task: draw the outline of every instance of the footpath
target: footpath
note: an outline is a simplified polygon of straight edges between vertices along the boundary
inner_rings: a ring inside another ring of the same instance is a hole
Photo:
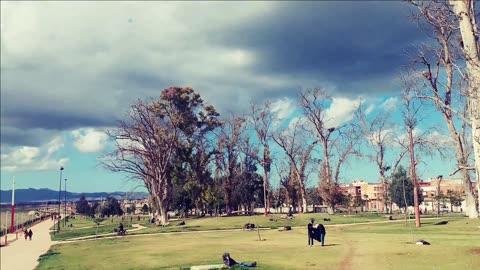
[[[38,260],[41,255],[46,253],[52,245],[57,242],[52,241],[49,232],[49,228],[53,226],[53,222],[50,218],[29,228],[33,233],[32,240],[25,240],[22,234],[20,232],[16,240],[16,234],[7,234],[8,240],[7,246],[3,246],[0,249],[0,269],[4,270],[33,270],[38,264]],[[2,239],[2,245],[3,245],[4,239]]]

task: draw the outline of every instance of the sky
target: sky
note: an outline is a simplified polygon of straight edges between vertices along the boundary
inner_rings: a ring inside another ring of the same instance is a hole
[[[399,75],[403,65],[408,64],[406,53],[425,41],[427,37],[410,18],[411,11],[408,5],[400,1],[376,2],[372,1],[358,2],[337,1],[331,2],[179,2],[130,2],[126,1],[76,2],[59,1],[45,2],[1,2],[1,190],[10,189],[12,178],[16,176],[17,188],[45,188],[58,189],[59,179],[67,179],[69,191],[75,192],[144,190],[137,183],[125,181],[125,175],[112,173],[99,166],[98,162],[108,147],[104,130],[115,126],[117,120],[125,116],[128,106],[140,98],[158,97],[161,90],[171,86],[191,86],[223,115],[247,112],[250,99],[259,102],[270,100],[278,118],[289,121],[295,118],[298,91],[319,86],[326,89],[334,96],[329,109],[332,121],[339,123],[350,120],[353,105],[362,98],[372,113],[392,112],[397,124],[401,124],[400,112],[401,108]],[[364,159],[353,161],[342,177],[343,183],[359,178],[375,183],[379,177],[373,164]],[[447,175],[454,170],[455,161],[428,157],[428,166],[419,166],[420,177],[426,178]],[[439,118],[431,117],[429,124],[434,126]],[[60,166],[66,167],[60,178]]]

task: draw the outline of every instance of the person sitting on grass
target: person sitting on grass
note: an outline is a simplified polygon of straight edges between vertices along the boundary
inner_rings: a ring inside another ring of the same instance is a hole
[[[119,227],[119,232],[123,232],[124,231],[124,227],[123,223],[120,222]]]
[[[237,262],[232,258],[231,258],[229,253],[227,252],[225,253],[224,253],[222,257],[223,261],[226,266],[231,267],[235,265],[239,265],[244,267],[251,268],[256,267],[256,262],[250,263],[241,262]]]

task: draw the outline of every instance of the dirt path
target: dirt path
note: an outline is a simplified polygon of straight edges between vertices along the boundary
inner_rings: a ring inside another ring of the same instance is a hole
[[[350,270],[352,266],[352,259],[354,255],[354,248],[351,240],[348,240],[344,243],[346,243],[346,249],[347,249],[346,253],[342,259],[342,260],[339,265],[339,270]]]
[[[0,251],[1,255],[1,260],[0,269],[11,270],[33,270],[38,264],[38,258],[49,250],[50,246],[57,242],[51,241],[49,233],[49,228],[53,226],[53,221],[49,219],[31,227],[33,234],[32,241],[24,240],[23,237],[9,244],[8,246],[2,247]]]

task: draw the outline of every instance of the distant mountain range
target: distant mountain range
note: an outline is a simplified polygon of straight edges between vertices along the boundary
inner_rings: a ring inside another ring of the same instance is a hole
[[[58,201],[59,196],[59,192],[54,190],[48,189],[33,189],[19,189],[15,190],[15,203],[17,204],[34,202],[51,201]],[[107,192],[77,193],[67,192],[67,201],[78,200],[83,193],[88,200],[100,200],[105,198],[108,196],[112,196],[118,199],[144,199],[148,197],[148,193],[144,192]],[[11,203],[12,191],[10,190],[0,190],[0,203]],[[62,190],[61,197],[62,202],[65,196]]]

